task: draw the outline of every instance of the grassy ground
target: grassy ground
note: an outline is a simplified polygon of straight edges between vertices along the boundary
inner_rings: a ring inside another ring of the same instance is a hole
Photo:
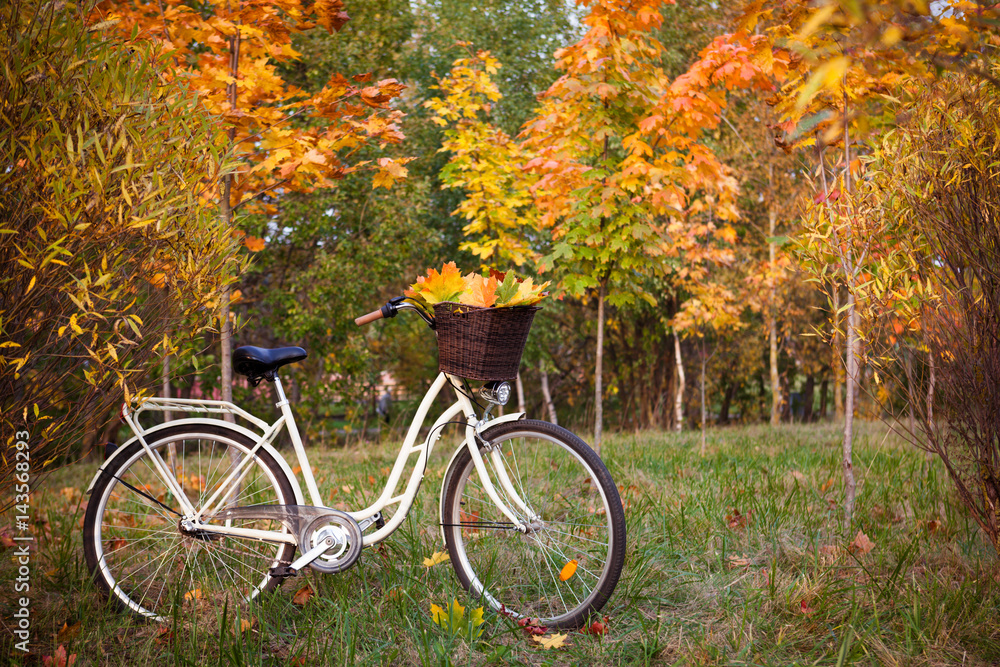
[[[698,434],[646,433],[611,437],[602,451],[627,506],[629,550],[625,573],[606,611],[609,630],[604,636],[570,634],[563,648],[545,650],[505,619],[488,613],[482,636],[473,640],[453,635],[431,622],[430,606],[456,599],[470,610],[477,605],[463,592],[447,562],[427,568],[422,559],[442,549],[434,515],[440,479],[450,451],[439,445],[421,492],[423,503],[381,550],[366,552],[357,566],[342,575],[302,575],[259,604],[193,620],[179,615],[167,625],[138,623],[106,607],[89,583],[81,547],[82,493],[98,465],[83,465],[59,471],[33,492],[34,534],[39,538],[31,573],[32,653],[26,657],[13,650],[15,563],[0,558],[0,663],[40,664],[62,646],[81,665],[261,664],[266,665],[444,664],[899,665],[1000,665],[1000,561],[953,498],[943,468],[920,453],[897,444],[876,424],[862,428],[854,449],[859,488],[855,524],[848,532],[843,525],[838,429],[831,427],[742,428],[711,431],[705,456],[700,456]],[[392,464],[393,446],[366,446],[317,453],[314,462],[331,505],[343,502],[356,506],[374,491],[368,476]],[[316,593],[302,606],[293,602],[295,592],[309,583]],[[875,546],[852,547],[860,529]]]

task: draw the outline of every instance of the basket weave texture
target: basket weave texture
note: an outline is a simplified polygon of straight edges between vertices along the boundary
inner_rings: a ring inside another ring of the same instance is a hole
[[[484,308],[449,302],[442,302],[434,305],[439,354],[439,371],[471,380],[484,381],[513,380],[517,375],[521,358],[534,316],[540,308],[536,306],[518,306],[507,308]]]

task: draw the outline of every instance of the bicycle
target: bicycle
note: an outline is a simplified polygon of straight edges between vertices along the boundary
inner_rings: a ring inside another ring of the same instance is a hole
[[[320,572],[339,573],[357,563],[363,549],[378,544],[399,528],[413,504],[430,455],[446,424],[460,424],[466,432],[447,465],[440,492],[439,523],[449,559],[463,587],[495,611],[516,620],[555,628],[578,627],[607,602],[619,579],[625,558],[625,517],[618,491],[603,462],[584,441],[561,427],[516,413],[492,418],[492,408],[506,403],[511,392],[508,382],[487,381],[480,390],[481,405],[466,380],[441,371],[419,405],[381,494],[371,506],[347,512],[325,507],[277,370],[307,357],[304,349],[240,347],[233,352],[234,370],[255,386],[265,380],[274,385],[280,417],[270,424],[228,401],[152,398],[122,409],[122,417],[136,436],[111,453],[92,480],[83,530],[87,565],[100,590],[128,611],[159,622],[167,619],[174,604],[221,605],[230,600],[250,601],[308,567]],[[355,321],[359,325],[414,309],[433,329],[436,320],[400,297]],[[431,405],[446,385],[455,389],[456,401],[434,421],[426,438],[417,442]],[[273,444],[282,427],[287,430],[304,485]],[[204,413],[143,428],[138,420],[148,411]],[[415,455],[404,490],[396,491]],[[237,417],[257,429],[234,423]]]

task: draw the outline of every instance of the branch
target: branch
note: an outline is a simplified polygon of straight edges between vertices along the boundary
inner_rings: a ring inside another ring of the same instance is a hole
[[[231,208],[232,212],[234,213],[242,206],[262,196],[267,192],[276,188],[290,181],[290,179],[286,178],[269,187],[263,189],[239,202],[239,203]]]

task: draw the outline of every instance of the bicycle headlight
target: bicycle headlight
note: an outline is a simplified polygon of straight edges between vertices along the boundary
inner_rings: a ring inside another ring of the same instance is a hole
[[[480,391],[481,395],[488,401],[501,406],[506,405],[510,398],[511,392],[511,386],[507,381],[499,382],[487,382]]]

